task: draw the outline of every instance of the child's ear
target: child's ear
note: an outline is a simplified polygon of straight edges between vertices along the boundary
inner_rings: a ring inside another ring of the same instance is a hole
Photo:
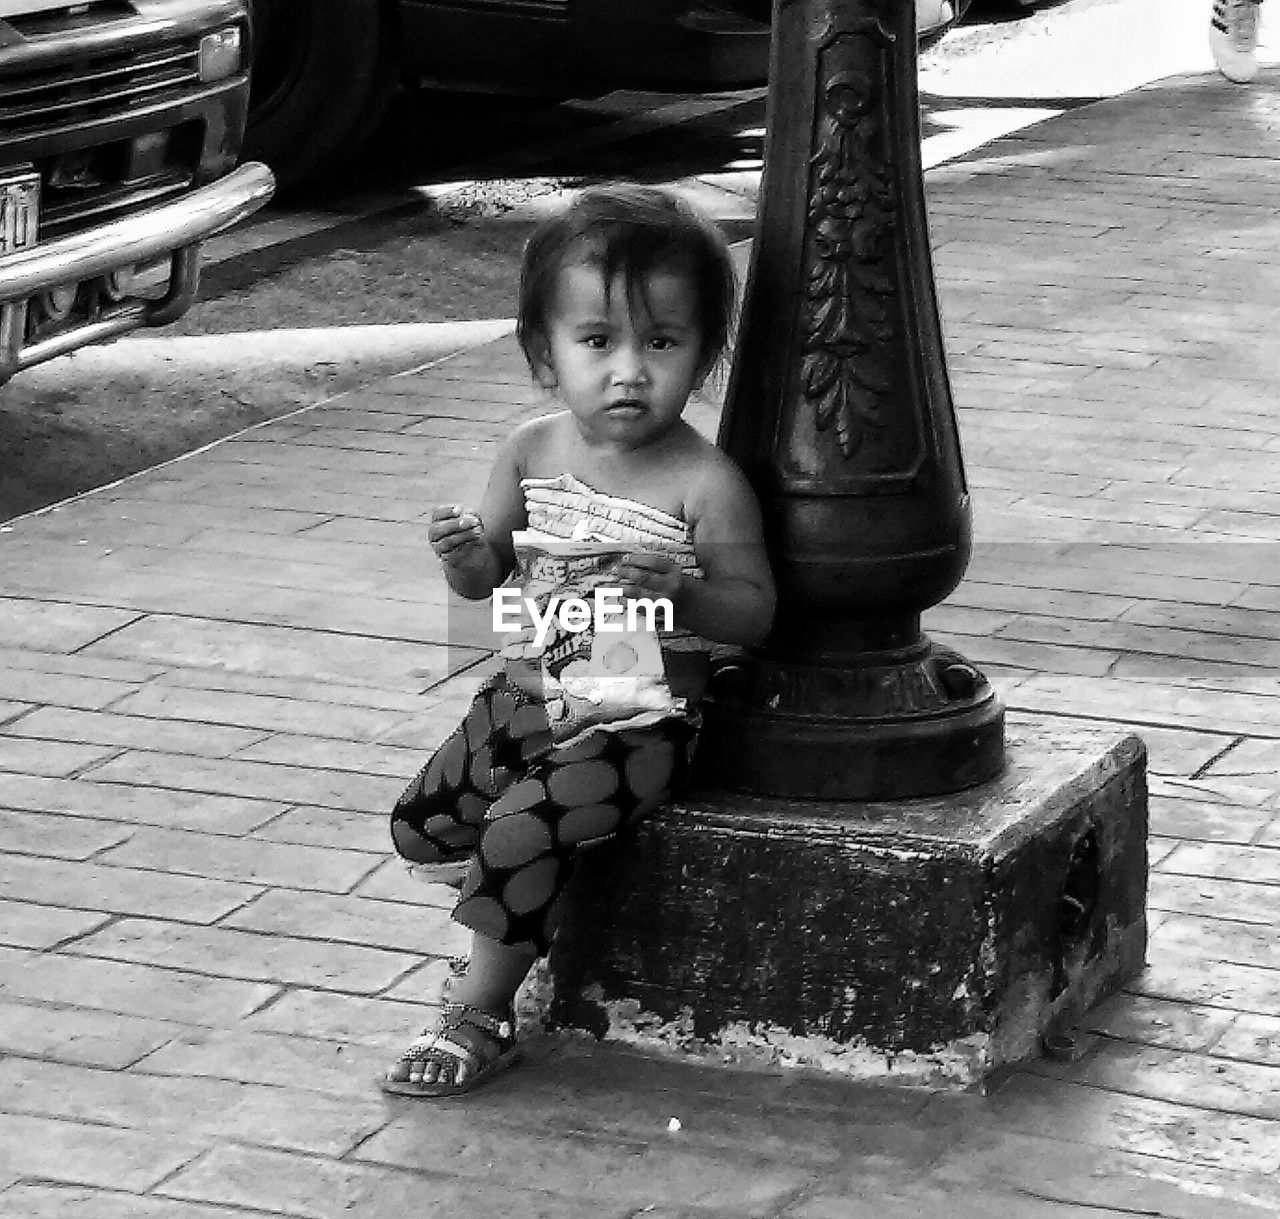
[[[558,378],[551,362],[549,349],[545,341],[539,340],[529,350],[528,357],[534,380],[541,389],[548,392],[554,391],[558,385]]]
[[[541,389],[548,392],[554,392],[558,386],[558,379],[550,363],[542,360],[536,360],[533,366],[535,380]]]

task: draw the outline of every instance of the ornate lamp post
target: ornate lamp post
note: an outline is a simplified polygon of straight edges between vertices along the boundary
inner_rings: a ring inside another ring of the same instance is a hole
[[[700,786],[638,826],[634,839],[580,872],[551,961],[555,997],[549,1019],[660,1052],[705,1053],[715,1061],[788,1062],[848,1076],[968,1084],[1029,1055],[1142,966],[1145,944],[1146,757],[1140,740],[1022,724],[1005,754],[1002,705],[976,668],[920,633],[920,614],[954,589],[968,563],[970,514],[933,286],[919,157],[913,4],[908,0],[776,0],[768,154],[748,298],[720,441],[747,469],[764,504],[781,610],[768,644],[717,680],[699,747]]]
[[[920,614],[955,589],[969,560],[970,506],[947,374],[930,257],[920,158],[914,8],[910,0],[775,0],[767,149],[760,211],[744,314],[719,440],[751,477],[764,509],[781,601],[771,640],[745,665],[723,672],[709,703],[699,762],[700,780],[711,787],[796,798],[887,799],[958,791],[993,777],[1003,765],[1003,707],[975,666],[921,634]]]

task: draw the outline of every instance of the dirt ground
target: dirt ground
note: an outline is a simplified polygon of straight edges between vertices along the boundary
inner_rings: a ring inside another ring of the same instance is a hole
[[[0,520],[7,520],[177,456],[252,425],[414,365],[418,344],[379,341],[377,353],[367,358],[349,346],[329,357],[309,343],[303,352],[290,351],[289,332],[366,326],[394,328],[509,314],[513,267],[529,224],[496,220],[463,226],[424,209],[420,212],[316,235],[297,248],[276,249],[211,267],[203,278],[203,299],[175,326],[77,352],[24,372],[0,389]],[[252,335],[253,358],[229,341],[225,364],[189,360],[186,340],[193,336]],[[262,340],[279,333],[278,352]]]
[[[231,389],[211,394],[182,395],[161,391],[139,376],[100,386],[87,385],[79,378],[24,385],[0,390],[0,519],[8,520],[164,461],[300,404],[291,390],[270,403],[241,400]]]

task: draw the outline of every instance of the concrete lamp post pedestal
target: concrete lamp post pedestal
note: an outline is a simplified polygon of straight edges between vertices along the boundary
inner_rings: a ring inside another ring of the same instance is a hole
[[[551,986],[541,988],[549,1022],[650,1051],[745,1067],[803,1066],[854,1079],[948,1086],[975,1086],[998,1070],[1038,1053],[1043,1037],[1074,1025],[1089,1008],[1142,966],[1145,947],[1146,833],[1145,751],[1138,738],[1012,721],[1008,765],[997,779],[951,796],[889,801],[831,802],[703,792],[655,815],[624,843],[599,851],[578,877],[551,959]]]
[[[921,634],[920,615],[955,589],[969,559],[970,511],[933,282],[920,160],[914,10],[908,0],[775,0],[768,139],[758,230],[720,441],[749,474],[763,507],[780,608],[767,644],[718,676],[707,704],[692,794],[594,857],[569,888],[566,919],[537,999],[548,1022],[653,1049],[735,1062],[801,1063],[844,1075],[969,1084],[1029,1054],[1141,966],[1145,944],[1146,824],[1145,752],[1140,741],[1024,722],[1005,739],[1003,705],[976,666]]]

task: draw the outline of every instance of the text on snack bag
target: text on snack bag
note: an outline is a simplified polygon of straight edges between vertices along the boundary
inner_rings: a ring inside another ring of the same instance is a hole
[[[540,647],[544,645],[553,625],[557,625],[566,633],[577,634],[591,628],[597,633],[669,630],[674,629],[674,607],[668,598],[624,597],[622,589],[597,587],[590,600],[580,597],[552,598],[542,610],[535,598],[523,597],[519,589],[500,588],[494,591],[492,606],[492,629],[498,633],[512,633],[522,630],[526,621],[531,621],[535,630],[534,645]]]

